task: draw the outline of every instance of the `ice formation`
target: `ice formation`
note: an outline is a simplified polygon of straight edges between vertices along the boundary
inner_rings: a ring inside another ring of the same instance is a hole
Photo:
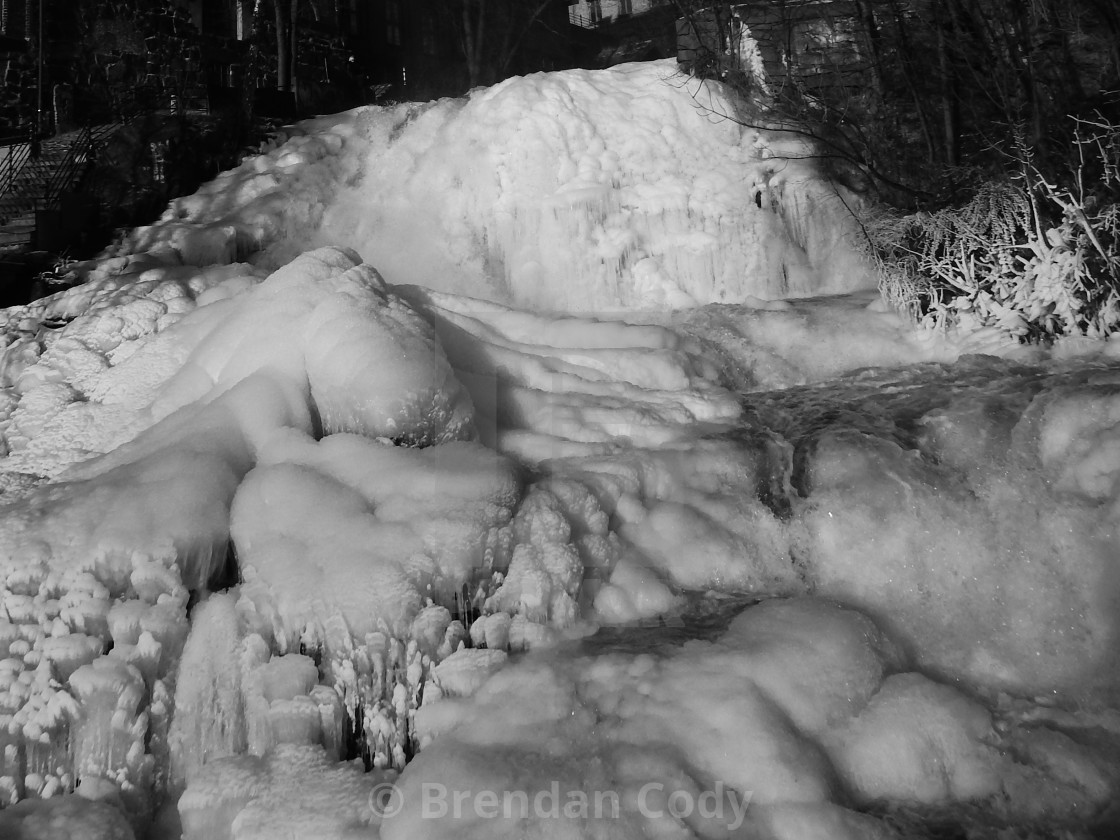
[[[544,798],[528,807],[512,796],[490,812],[477,802],[459,819],[432,820],[429,814],[452,808],[440,791],[529,791],[530,802],[559,779],[562,792],[554,810],[568,812],[565,836],[638,836],[890,837],[887,826],[850,806],[890,801],[919,806],[994,799],[1000,811],[1073,815],[1109,783],[1108,774],[1061,735],[997,721],[989,710],[958,690],[906,670],[900,652],[863,614],[810,598],[770,601],[742,612],[714,641],[657,647],[635,657],[608,650],[597,655],[536,657],[505,667],[467,698],[443,699],[418,713],[418,727],[431,742],[398,779],[403,809],[381,825],[383,838],[552,836],[553,805]],[[1045,790],[1037,788],[1039,768],[1018,758],[1030,748],[1036,760],[1065,764]],[[703,804],[702,792],[718,790],[726,797]]]
[[[326,244],[351,246],[392,280],[553,310],[575,311],[691,305],[843,292],[875,285],[855,246],[859,231],[848,209],[856,199],[817,175],[796,135],[748,129],[738,123],[735,103],[717,90],[680,75],[671,61],[624,65],[609,72],[573,71],[516,78],[459,100],[366,109],[304,123],[284,145],[219,177],[194,195],[174,201],[157,224],[134,232],[124,245],[131,252],[159,253],[192,265],[225,262],[259,250],[264,264],[281,265],[304,250]]]
[[[697,103],[728,107],[717,87],[692,88],[663,62],[515,79],[464,100],[357,111],[300,124],[288,139],[171,206],[158,224],[132,232],[117,251],[79,267],[84,282],[0,317],[0,834],[5,837],[176,838],[692,837],[831,838],[1040,835],[1114,830],[1120,777],[1116,524],[1120,502],[1120,374],[1111,342],[1061,344],[1049,351],[1010,347],[983,333],[951,340],[914,334],[866,293],[801,301],[801,295],[853,290],[865,282],[827,182],[785,155],[782,136],[711,119]]]

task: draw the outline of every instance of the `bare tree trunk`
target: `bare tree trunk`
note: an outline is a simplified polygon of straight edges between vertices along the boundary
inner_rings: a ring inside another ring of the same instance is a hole
[[[1061,99],[1070,102],[1078,102],[1083,99],[1084,93],[1071,45],[1071,32],[1069,26],[1073,24],[1069,18],[1063,19],[1059,5],[1053,0],[1046,0],[1043,10],[1047,37],[1051,39],[1057,52],[1054,63]]]
[[[1103,68],[1107,74],[1110,69],[1111,73],[1106,78],[1105,85],[1114,85],[1120,81],[1120,12],[1112,0],[1090,0],[1086,4],[1098,18],[1104,29],[1108,30],[1110,46],[1109,52],[1111,57],[1110,68]]]
[[[959,119],[958,104],[953,66],[949,54],[947,27],[951,24],[937,11],[934,22],[937,32],[937,48],[940,77],[939,82],[941,103],[945,162],[951,166],[960,165]],[[952,27],[954,36],[956,36],[956,27]]]
[[[289,52],[288,56],[289,66],[289,86],[293,94],[297,93],[297,69],[298,47],[298,18],[299,0],[290,0],[289,27]]]
[[[286,91],[291,89],[291,65],[289,51],[288,29],[286,22],[286,14],[287,8],[285,0],[273,0],[275,28],[276,32],[277,58],[277,89]]]
[[[482,48],[485,36],[485,20],[486,0],[464,0],[461,8],[462,34],[461,41],[467,66],[468,78],[468,85],[471,89],[482,83]]]
[[[926,143],[928,160],[932,163],[936,158],[936,144],[930,119],[926,112],[925,105],[914,81],[909,61],[904,58],[901,64],[903,77],[907,88],[914,101],[915,112],[918,118],[922,133]],[[903,13],[898,4],[895,0],[891,0],[891,10],[898,36],[898,40],[903,56],[913,55],[910,44]]]
[[[505,76],[521,48],[529,32],[555,0],[443,0],[443,8],[449,12],[454,23],[459,44],[466,66],[469,88],[492,83]]]
[[[552,4],[552,0],[539,0],[535,9],[520,29],[516,36],[511,38],[514,28],[514,22],[512,18],[507,29],[502,52],[499,54],[502,58],[499,71],[503,76],[507,70],[512,60],[517,54],[524,39],[545,10]]]
[[[1013,56],[1019,79],[1024,106],[1028,109],[1028,120],[1030,127],[1032,145],[1037,145],[1043,136],[1043,104],[1040,99],[1039,88],[1035,65],[1036,59],[1031,41],[1031,25],[1029,9],[1023,4],[1010,0],[1009,5],[1015,14],[1015,27],[1005,30],[1009,39],[1009,54]]]
[[[872,5],[868,0],[856,0],[856,6],[870,57],[871,74],[877,107],[882,104],[885,87],[884,81],[881,36]]]

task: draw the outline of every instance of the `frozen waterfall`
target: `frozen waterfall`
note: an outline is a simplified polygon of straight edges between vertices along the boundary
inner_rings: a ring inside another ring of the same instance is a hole
[[[880,304],[852,240],[851,197],[821,178],[787,137],[712,116],[731,107],[721,92],[656,63],[516,78],[462,100],[359,110],[306,122],[77,271],[80,284],[0,316],[0,837],[187,840],[652,837],[848,838],[1106,836],[1120,820],[1120,576],[1120,354],[1111,341],[1066,341],[1046,350],[1006,344],[997,334],[918,334]]]
[[[858,250],[860,232],[850,210],[859,200],[819,174],[810,148],[790,133],[751,129],[738,124],[734,103],[716,88],[679,75],[670,61],[625,65],[608,72],[572,71],[513,79],[464,99],[359,110],[295,126],[287,143],[220,176],[193,196],[175,200],[156,225],[136,231],[125,244],[127,251],[168,253],[190,265],[231,259],[264,249],[253,261],[277,267],[312,246],[337,245],[352,247],[394,282],[415,284],[548,310],[582,311],[684,306],[846,292],[876,285]]]

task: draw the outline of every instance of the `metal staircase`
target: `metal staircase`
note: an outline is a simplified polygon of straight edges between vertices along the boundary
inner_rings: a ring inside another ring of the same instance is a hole
[[[107,124],[61,134],[42,141],[38,156],[33,153],[32,144],[25,142],[7,146],[8,156],[0,166],[0,252],[24,250],[33,245],[36,237],[36,212],[58,208],[64,194],[77,186],[93,161],[96,150],[121,125]]]

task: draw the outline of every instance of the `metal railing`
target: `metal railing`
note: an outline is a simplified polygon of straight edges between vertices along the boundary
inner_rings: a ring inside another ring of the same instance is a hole
[[[53,138],[42,143],[40,155],[31,154],[30,146],[18,147],[23,160],[19,166],[5,164],[2,173],[4,188],[0,193],[0,251],[18,250],[36,242],[40,211],[56,209],[60,204],[65,193],[80,181],[95,158],[98,136],[91,127],[87,126],[68,139]]]
[[[34,143],[32,131],[19,135],[13,135],[0,138],[0,148],[6,148],[7,152],[0,166],[0,198],[9,193],[13,186],[17,177],[30,157]]]
[[[578,12],[573,8],[569,8],[569,24],[584,29],[593,29],[598,27],[605,20],[601,16],[597,18],[593,18],[582,14]]]
[[[48,209],[60,200],[63,193],[83,174],[86,167],[93,159],[93,130],[88,126],[82,129],[72,145],[67,150],[66,155],[53,171],[37,204],[37,209]]]

